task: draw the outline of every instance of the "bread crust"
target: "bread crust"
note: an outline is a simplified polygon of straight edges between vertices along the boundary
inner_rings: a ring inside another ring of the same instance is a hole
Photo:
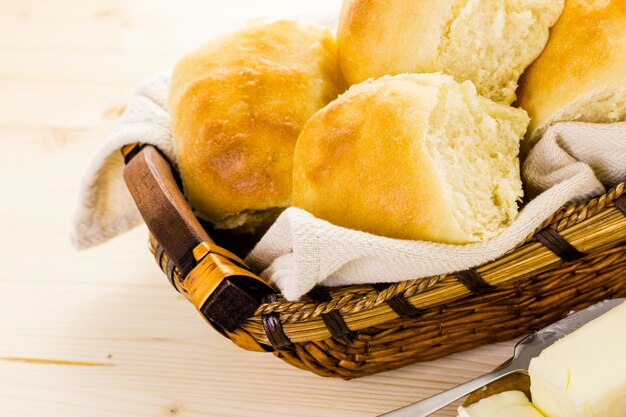
[[[550,125],[558,121],[565,121],[563,110],[574,104],[584,109],[585,103],[592,104],[590,100],[611,95],[612,91],[623,91],[626,86],[626,3],[622,0],[566,0],[565,7],[560,19],[552,29],[548,43],[539,58],[529,67],[521,78],[518,93],[518,104],[527,111],[531,117],[531,122],[525,148],[529,147]],[[569,114],[570,119],[593,122],[609,121],[596,119],[583,111],[576,118]]]
[[[436,71],[435,64],[438,54],[438,49],[449,22],[453,17],[453,6],[456,0],[344,0],[338,30],[338,54],[340,66],[349,84],[355,84],[372,78],[403,73],[426,73]]]
[[[250,27],[210,42],[181,60],[173,70],[169,102],[174,140],[179,160],[179,169],[188,201],[201,217],[224,227],[238,227],[231,219],[240,213],[250,213],[289,205],[292,185],[292,158],[296,140],[306,121],[317,111],[337,96],[344,88],[336,58],[335,36],[326,28],[292,21],[280,21]],[[244,223],[250,215],[237,217]]]
[[[314,116],[306,125],[298,141],[294,157],[294,177],[293,204],[308,211],[317,217],[341,226],[399,239],[420,239],[445,242],[462,242],[466,239],[453,214],[451,206],[445,201],[439,177],[424,150],[429,114],[436,105],[438,88],[435,83],[419,83],[401,79],[384,79],[376,82],[356,85]]]

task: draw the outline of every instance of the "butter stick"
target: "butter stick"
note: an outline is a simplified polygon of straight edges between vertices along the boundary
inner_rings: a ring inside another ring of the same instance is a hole
[[[531,392],[534,405],[547,417],[626,417],[626,303],[617,307],[564,338],[542,352],[539,357],[532,360],[529,371],[531,379]]]
[[[510,391],[491,396],[480,401],[468,407],[460,407],[458,410],[458,417],[544,417],[533,406],[523,392],[519,391]]]

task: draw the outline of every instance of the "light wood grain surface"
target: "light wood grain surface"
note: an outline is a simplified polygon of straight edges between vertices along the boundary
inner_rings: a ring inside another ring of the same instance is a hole
[[[504,361],[512,351],[512,343],[486,347],[431,363],[421,364],[351,382],[325,379],[292,368],[270,355],[242,351],[207,327],[190,305],[171,289],[147,251],[146,229],[141,228],[97,248],[77,253],[69,243],[68,235],[82,175],[136,85],[141,79],[171,66],[178,57],[218,33],[255,16],[306,9],[322,5],[339,7],[337,0],[179,0],[0,0],[0,306],[0,417],[171,416],[373,416],[433,394],[485,372]],[[438,415],[455,416],[451,410]]]

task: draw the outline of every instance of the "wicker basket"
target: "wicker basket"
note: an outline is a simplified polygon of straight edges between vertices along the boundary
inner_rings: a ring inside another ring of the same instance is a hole
[[[212,326],[244,349],[270,352],[292,365],[321,375],[350,379],[433,359],[486,344],[504,341],[529,333],[561,318],[572,310],[581,309],[601,300],[626,296],[626,198],[624,182],[596,199],[562,208],[520,246],[494,261],[467,271],[392,284],[354,286],[329,289],[318,287],[299,302],[289,302],[250,271],[236,255],[213,242],[189,208],[166,159],[154,147],[135,145],[123,149],[127,165],[123,176],[151,233],[151,248],[160,266],[176,289],[188,298]]]

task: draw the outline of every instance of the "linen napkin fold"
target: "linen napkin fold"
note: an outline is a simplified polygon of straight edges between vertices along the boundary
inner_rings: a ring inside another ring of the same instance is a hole
[[[523,167],[523,178],[525,182],[528,197],[533,198],[542,192],[578,173],[581,164],[585,164],[591,168],[599,181],[607,187],[612,187],[626,180],[626,122],[605,124],[579,123],[561,123],[552,127],[533,148]]]
[[[82,183],[79,200],[79,205],[74,217],[74,223],[71,238],[73,244],[80,249],[88,248],[104,242],[142,223],[142,219],[127,188],[123,179],[124,162],[120,149],[126,145],[139,142],[156,146],[172,161],[176,161],[170,126],[170,118],[167,106],[170,78],[169,73],[162,73],[151,78],[140,84],[127,105],[123,114],[117,122],[98,153],[94,157]]]
[[[288,300],[296,300],[318,284],[330,286],[398,281],[449,273],[474,267],[497,258],[516,246],[541,225],[543,221],[568,202],[578,201],[605,192],[604,184],[610,186],[626,180],[626,123],[602,124],[562,123],[551,127],[532,150],[524,164],[522,173],[529,195],[534,198],[523,208],[515,222],[498,236],[487,242],[464,245],[451,245],[428,242],[391,239],[333,225],[297,208],[286,209],[245,260],[266,279],[275,283]],[[161,73],[141,84],[123,114],[92,163],[83,182],[72,238],[77,248],[87,248],[103,242],[140,224],[141,218],[122,178],[124,162],[119,149],[126,144],[138,142],[155,145],[175,164],[177,160],[170,131],[170,120],[166,105],[170,76]]]

